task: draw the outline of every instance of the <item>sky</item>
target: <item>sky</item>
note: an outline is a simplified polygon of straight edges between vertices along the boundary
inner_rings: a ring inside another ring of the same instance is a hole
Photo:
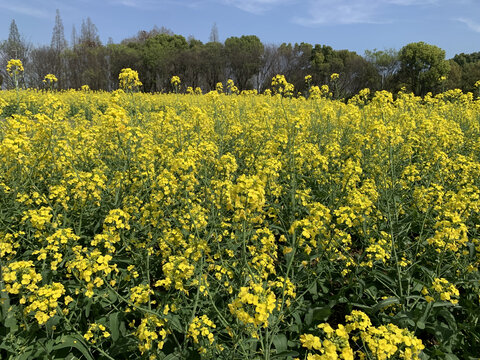
[[[446,51],[446,57],[451,59],[455,54],[480,51],[480,0],[175,0],[0,0],[0,41],[8,38],[10,22],[14,19],[22,36],[36,46],[50,44],[56,9],[59,9],[65,30],[65,38],[70,41],[73,25],[79,33],[83,19],[90,17],[98,29],[101,40],[106,43],[110,37],[116,43],[133,36],[140,30],[151,30],[154,26],[165,27],[185,37],[192,36],[204,42],[208,41],[212,26],[216,24],[221,42],[230,36],[257,35],[264,44],[298,43],[304,42],[331,46],[335,49],[348,49],[362,55],[366,49],[399,49],[408,43],[421,41],[438,46]]]

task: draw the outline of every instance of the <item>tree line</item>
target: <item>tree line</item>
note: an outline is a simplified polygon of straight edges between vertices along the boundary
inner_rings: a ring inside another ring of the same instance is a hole
[[[340,74],[334,85],[338,97],[349,97],[363,89],[396,91],[403,89],[422,95],[457,88],[467,91],[474,91],[476,82],[480,79],[480,52],[469,54],[457,54],[450,60],[445,59],[445,51],[436,46],[420,42],[407,44],[399,50],[367,50],[363,56],[348,50],[336,50],[327,45],[303,43],[263,44],[255,34],[229,38],[220,43],[216,24],[212,28],[209,42],[204,43],[192,37],[186,38],[165,28],[154,28],[149,31],[140,31],[134,36],[115,43],[111,40],[102,45],[96,25],[88,18],[82,22],[79,35],[74,26],[70,43],[66,41],[62,20],[57,9],[50,46],[32,46],[21,36],[15,21],[11,21],[8,39],[0,42],[0,88],[11,88],[13,84],[5,69],[8,59],[19,59],[23,62],[25,70],[21,86],[41,88],[46,74],[52,73],[58,78],[57,89],[77,88],[86,85],[95,90],[115,90],[118,86],[118,75],[123,68],[131,68],[138,71],[145,92],[161,92],[171,90],[170,79],[174,74],[182,78],[182,86],[200,87],[204,92],[215,89],[217,83],[233,79],[239,90],[254,89],[261,92],[270,87],[272,77],[282,73],[298,92],[306,91],[305,75],[312,75],[311,84],[319,85],[331,83],[331,73]]]

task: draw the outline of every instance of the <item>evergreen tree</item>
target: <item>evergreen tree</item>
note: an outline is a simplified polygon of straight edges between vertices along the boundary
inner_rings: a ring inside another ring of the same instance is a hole
[[[28,59],[30,47],[29,45],[21,36],[17,26],[15,20],[12,20],[10,26],[8,39],[1,45],[0,54],[0,75],[3,75],[4,82],[8,86],[14,85],[10,82],[10,78],[5,70],[7,62],[11,59],[20,59],[23,64],[25,69],[28,70]],[[25,77],[23,77],[21,83],[25,86]]]
[[[67,43],[65,39],[63,22],[62,21],[59,10],[57,8],[56,12],[55,23],[53,30],[51,42],[51,47],[55,52],[59,54],[65,50],[67,46]]]

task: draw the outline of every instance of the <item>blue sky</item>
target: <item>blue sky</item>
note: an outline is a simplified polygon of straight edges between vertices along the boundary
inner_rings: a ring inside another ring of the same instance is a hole
[[[22,35],[35,45],[50,43],[56,9],[59,9],[64,24],[66,37],[69,42],[73,25],[79,30],[83,19],[90,17],[98,29],[103,43],[110,37],[116,42],[134,35],[140,30],[151,30],[154,25],[167,27],[176,33],[187,37],[191,35],[200,40],[207,42],[213,23],[217,24],[221,42],[230,36],[257,35],[264,43],[303,42],[329,45],[336,49],[349,49],[363,55],[365,49],[399,48],[411,42],[423,41],[444,48],[449,58],[460,52],[470,53],[480,50],[480,0],[175,0],[0,0],[0,41],[7,38],[11,19],[15,20]]]

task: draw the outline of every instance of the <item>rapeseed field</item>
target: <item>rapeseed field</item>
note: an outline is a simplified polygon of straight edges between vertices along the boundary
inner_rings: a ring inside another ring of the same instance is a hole
[[[328,87],[311,86],[309,92],[298,97],[283,76],[276,76],[268,93],[239,92],[232,82],[206,94],[190,88],[189,93],[151,94],[135,92],[140,83],[134,71],[126,69],[120,76],[121,91],[93,92],[88,89],[52,92],[56,77],[46,78],[46,90],[19,89],[0,92],[0,353],[1,359],[477,359],[480,352],[480,220],[480,99],[456,90],[420,98],[411,94],[363,91],[348,102],[332,99]],[[172,77],[172,84],[178,91],[182,80]],[[12,77],[21,69],[12,63]]]

